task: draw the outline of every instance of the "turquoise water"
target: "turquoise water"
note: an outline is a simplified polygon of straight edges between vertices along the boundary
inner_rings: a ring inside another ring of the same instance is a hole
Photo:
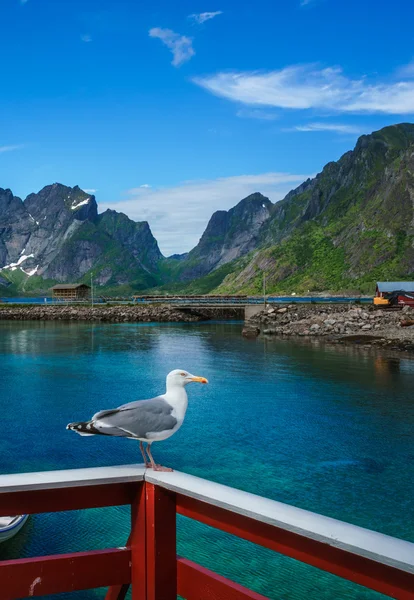
[[[133,463],[140,459],[138,445],[128,440],[80,437],[64,429],[68,422],[89,417],[94,411],[163,392],[165,373],[174,368],[182,368],[210,379],[209,386],[192,385],[189,389],[190,401],[184,427],[169,440],[153,446],[156,460],[180,470],[414,542],[414,503],[411,484],[414,480],[414,405],[413,401],[414,361],[382,357],[356,348],[313,346],[286,341],[246,340],[241,337],[241,324],[202,324],[192,325],[15,323],[0,322],[0,473]],[[379,599],[383,596],[181,517],[178,523],[178,552],[275,600]],[[15,539],[0,546],[0,559],[124,545],[128,534],[129,513],[126,507],[33,516]],[[87,600],[104,597],[102,590],[59,596]]]

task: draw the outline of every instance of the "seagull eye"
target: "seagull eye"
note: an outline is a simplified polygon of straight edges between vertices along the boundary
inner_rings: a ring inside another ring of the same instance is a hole
[[[186,376],[186,373],[183,372],[179,374],[182,376]]]

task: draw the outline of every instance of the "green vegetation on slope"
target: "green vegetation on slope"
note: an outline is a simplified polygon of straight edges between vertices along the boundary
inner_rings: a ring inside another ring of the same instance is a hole
[[[263,225],[257,249],[248,255],[225,266],[228,274],[218,269],[216,278],[207,277],[191,282],[194,288],[221,293],[262,293],[263,274],[266,273],[268,293],[300,293],[328,291],[355,290],[373,293],[376,280],[411,279],[414,274],[414,124],[403,124],[386,128],[369,136],[360,137],[354,151],[346,153],[337,163],[329,163],[315,180],[308,182],[273,207],[271,218]],[[214,285],[224,275],[222,280],[215,288]]]

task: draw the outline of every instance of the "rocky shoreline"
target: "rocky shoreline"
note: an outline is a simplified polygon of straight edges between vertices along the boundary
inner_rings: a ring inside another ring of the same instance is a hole
[[[317,338],[324,338],[328,341],[344,344],[360,344],[368,346],[381,346],[414,353],[414,309],[407,306],[400,310],[377,309],[372,305],[361,306],[355,305],[300,305],[296,304],[278,308],[274,306],[270,306],[253,317],[245,327],[244,333],[248,338],[258,334],[269,336]],[[408,324],[413,321],[412,327]]]
[[[166,304],[132,305],[97,305],[92,308],[90,305],[85,306],[75,305],[12,305],[0,303],[0,320],[13,320],[60,321],[70,321],[111,322],[115,323],[124,322],[197,322],[209,320],[238,320],[243,319],[243,309],[239,307],[232,309],[195,307],[190,309],[180,309]]]
[[[39,306],[35,305],[9,306],[0,304],[0,320],[73,321],[124,322],[197,322],[206,318],[201,315],[197,315],[164,305],[134,306],[121,305],[113,306],[97,306],[93,307],[87,306]]]

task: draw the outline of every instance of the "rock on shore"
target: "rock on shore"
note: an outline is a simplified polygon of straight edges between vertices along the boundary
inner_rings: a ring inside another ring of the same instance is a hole
[[[56,306],[30,305],[12,306],[0,305],[0,320],[34,320],[83,321],[118,322],[196,322],[206,319],[202,315],[185,312],[167,305],[131,306],[122,305],[112,306],[69,306],[60,305]]]
[[[405,306],[401,311],[385,310],[378,309],[371,305],[329,305],[325,304],[317,305],[303,305],[295,304],[281,307],[271,306],[251,319],[250,324],[260,327],[261,333],[267,335],[294,336],[313,336],[324,337],[343,343],[347,342],[386,345],[414,351],[414,327],[402,327],[401,322],[408,321],[414,317],[414,310]]]

